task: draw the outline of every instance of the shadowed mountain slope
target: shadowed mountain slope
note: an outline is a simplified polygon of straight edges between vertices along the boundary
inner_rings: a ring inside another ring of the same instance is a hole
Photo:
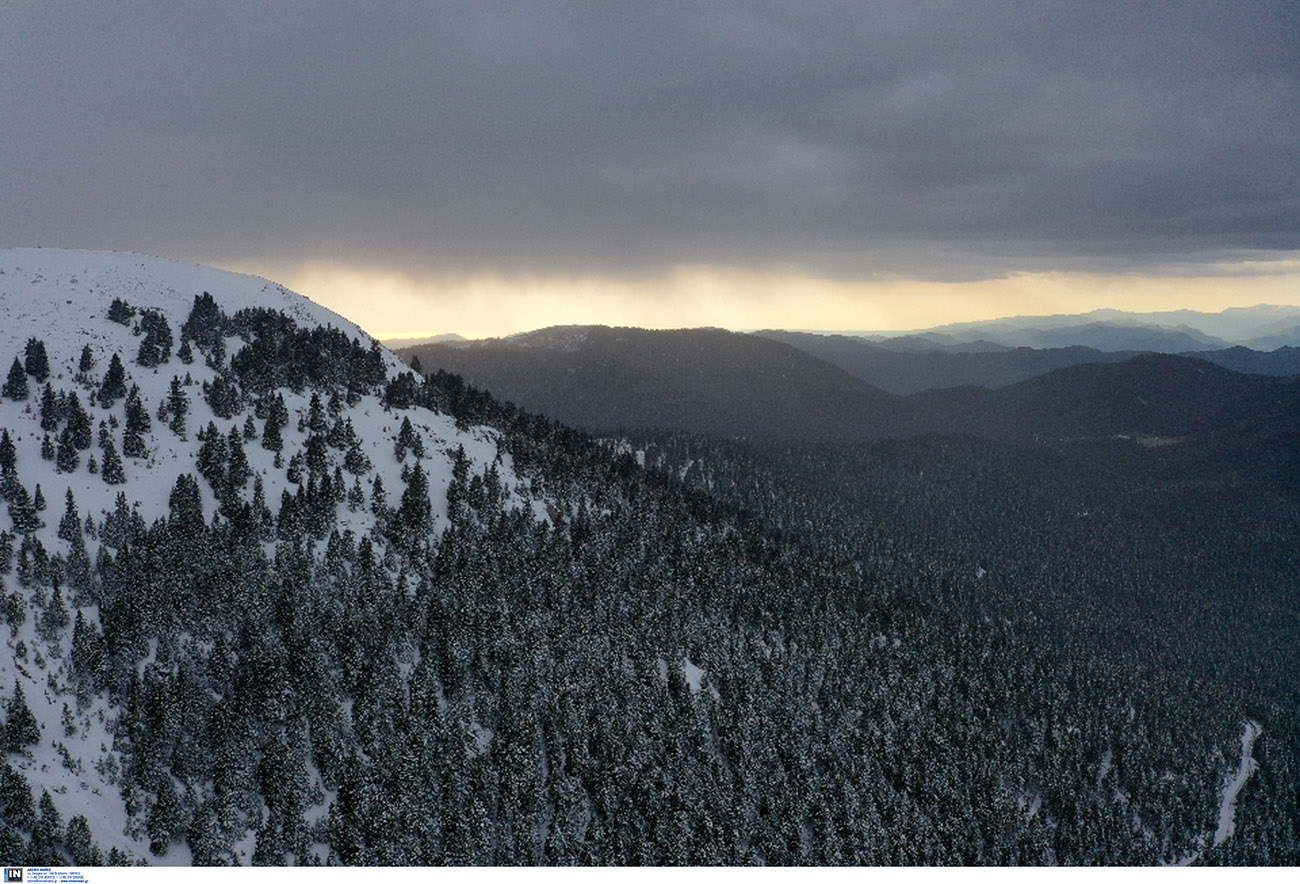
[[[888,423],[899,414],[898,399],[869,386],[839,368],[781,342],[715,329],[660,331],[596,326],[553,328],[514,337],[459,345],[431,344],[402,351],[406,358],[416,357],[426,370],[445,369],[498,396],[573,426],[605,431],[621,428],[665,427],[720,436],[775,441],[814,438],[820,441],[846,441],[887,435],[900,429]]]

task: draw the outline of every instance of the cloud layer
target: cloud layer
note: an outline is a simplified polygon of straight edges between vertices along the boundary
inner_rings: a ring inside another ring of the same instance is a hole
[[[624,273],[687,265],[788,267],[826,276],[974,279],[1020,270],[1148,271],[1300,249],[1300,7],[1293,3],[745,3],[183,3],[171,4],[19,2],[0,7],[0,162],[7,192],[0,208],[1,245],[40,244],[135,249],[210,262],[331,261],[384,264],[419,273]]]

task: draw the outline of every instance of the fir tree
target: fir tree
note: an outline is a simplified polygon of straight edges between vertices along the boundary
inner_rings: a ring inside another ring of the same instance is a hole
[[[56,454],[56,469],[62,473],[70,473],[75,472],[79,464],[79,454],[74,440],[71,426],[66,426],[60,434]]]
[[[137,362],[143,367],[154,367],[167,362],[170,358],[173,341],[171,330],[164,316],[157,311],[145,311],[141,316],[139,326],[144,335],[137,354]]]
[[[114,298],[110,305],[107,316],[110,321],[123,325],[129,325],[136,313],[135,309],[126,302],[120,298]]]
[[[427,476],[418,462],[410,472],[396,516],[390,528],[395,542],[409,549],[414,549],[422,542],[427,542],[432,523],[432,513]]]
[[[40,742],[41,736],[38,722],[28,706],[20,683],[15,682],[15,688],[6,708],[6,721],[4,730],[6,747],[8,752],[22,752],[25,746]]]
[[[181,337],[183,341],[193,341],[201,350],[209,351],[217,345],[223,338],[226,321],[224,314],[211,295],[206,291],[199,295],[195,296],[190,313],[181,327]]]
[[[233,380],[221,374],[209,384],[205,382],[204,389],[204,396],[215,414],[219,417],[228,419],[234,416],[240,411],[242,406],[241,397],[238,385]]]
[[[56,431],[62,419],[63,408],[51,385],[46,385],[42,392],[40,408],[40,424],[42,429],[48,432]]]
[[[61,861],[58,851],[65,830],[61,815],[57,809],[48,791],[42,789],[42,796],[38,804],[39,815],[28,850],[27,865],[59,865]]]
[[[147,450],[143,437],[151,428],[151,419],[139,396],[138,387],[133,386],[128,394],[126,404],[126,423],[123,440],[123,452],[127,457],[139,458],[147,456]]]
[[[60,521],[57,533],[58,538],[71,543],[82,536],[81,520],[72,490],[70,487],[65,494],[65,512]]]
[[[84,376],[88,374],[93,368],[96,363],[94,356],[89,344],[83,346],[78,365],[78,373]]]
[[[6,382],[0,392],[7,398],[19,401],[26,400],[29,394],[29,389],[27,379],[27,374],[21,362],[15,357],[10,369]]]
[[[179,377],[173,376],[170,386],[168,396],[165,402],[166,412],[169,416],[169,429],[175,434],[184,438],[186,425],[185,420],[189,407],[188,397],[183,388]]]
[[[242,435],[237,427],[232,427],[227,437],[227,447],[229,454],[229,461],[227,471],[227,477],[231,490],[241,491],[252,471],[244,451]]]
[[[103,864],[103,856],[100,850],[94,843],[88,823],[87,818],[83,815],[78,814],[69,821],[64,839],[64,844],[73,866],[99,866]]]
[[[102,408],[109,408],[119,399],[127,394],[125,379],[125,370],[119,355],[115,352],[111,359],[98,393],[98,400]]]
[[[92,446],[94,439],[92,420],[82,406],[76,391],[68,395],[65,409],[67,421],[66,429],[71,433],[70,437],[72,442],[78,450],[87,450]]]
[[[7,428],[0,430],[0,473],[7,476],[13,474],[16,468],[16,450],[11,437]]]
[[[43,460],[52,461],[56,459],[56,448],[53,440],[48,433],[44,433],[40,450],[40,455]]]
[[[32,797],[30,785],[26,778],[6,762],[0,769],[0,818],[18,829],[30,831],[35,827],[37,819],[35,805]],[[6,854],[7,858],[16,854]]]
[[[283,442],[278,424],[268,419],[263,432],[261,444],[263,448],[271,451],[280,452],[283,448]]]
[[[69,623],[69,612],[63,598],[60,586],[56,580],[49,600],[38,621],[38,630],[42,639],[52,642],[56,640],[62,631]]]
[[[109,438],[103,449],[103,462],[100,475],[104,482],[111,485],[123,484],[126,480],[122,461],[111,438]]]
[[[16,483],[10,495],[9,512],[15,533],[28,534],[40,529],[42,523],[27,491],[21,483]]]
[[[304,428],[314,434],[321,434],[326,432],[327,424],[323,405],[319,393],[314,391],[310,400],[306,427]]]
[[[34,378],[40,383],[44,383],[50,372],[50,368],[44,341],[34,338],[28,338],[25,350],[25,370],[28,375]]]
[[[173,531],[185,536],[200,536],[206,528],[202,508],[202,494],[194,477],[188,474],[181,474],[177,479],[169,496],[169,528]]]

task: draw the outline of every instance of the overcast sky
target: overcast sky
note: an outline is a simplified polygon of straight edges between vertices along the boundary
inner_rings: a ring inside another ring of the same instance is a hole
[[[465,328],[476,311],[518,323],[635,320],[656,304],[681,320],[750,326],[815,289],[841,308],[857,300],[871,309],[784,325],[884,327],[901,301],[927,302],[937,321],[966,318],[997,280],[1156,281],[1219,281],[1222,298],[1300,301],[1300,4],[1294,2],[828,3],[301,2],[127,3],[8,0],[0,8],[0,244],[124,249],[272,274],[339,309],[373,309],[372,330],[393,335]]]

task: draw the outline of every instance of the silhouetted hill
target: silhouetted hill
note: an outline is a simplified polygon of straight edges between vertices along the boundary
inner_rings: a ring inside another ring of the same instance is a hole
[[[1300,374],[1300,346],[1283,346],[1268,352],[1237,346],[1228,349],[1184,354],[1213,363],[1233,371],[1242,373],[1283,377]]]
[[[884,393],[839,368],[779,341],[712,329],[661,331],[573,326],[466,345],[429,345],[402,351],[405,357],[417,356],[425,370],[444,369],[515,403],[566,423],[602,432],[636,428],[654,428],[763,442],[843,442],[931,433],[975,436],[1014,443],[1122,436],[1143,437],[1148,444],[1194,436],[1290,432],[1300,428],[1300,384],[1287,379],[1240,374],[1197,358],[1146,353],[1117,363],[1093,362],[1068,366],[995,390],[967,385],[898,397]],[[882,365],[892,359],[1029,357],[1036,351],[975,354],[903,354],[874,351]],[[860,355],[869,351],[850,338],[829,343]],[[1080,358],[1084,353],[1040,350],[1048,358]]]
[[[759,336],[789,344],[838,366],[863,381],[891,393],[906,395],[926,390],[970,385],[992,388],[1004,387],[1063,367],[1094,362],[1119,362],[1138,355],[1132,351],[1106,352],[1087,347],[1036,349],[1027,347],[1009,348],[987,342],[947,345],[921,338],[908,337],[909,346],[899,347],[898,339],[875,343],[857,337],[781,331],[760,331]]]
[[[900,412],[896,398],[865,384],[839,368],[779,341],[714,329],[658,331],[597,326],[553,328],[514,337],[454,345],[431,344],[402,351],[405,358],[417,357],[425,370],[445,369],[500,397],[574,426],[601,431],[645,427],[668,428],[723,437],[771,441],[799,440],[846,441],[882,436],[898,430],[888,422]]]
[[[1287,379],[1245,375],[1190,357],[1144,354],[1117,364],[1095,363],[1064,368],[998,391],[969,387],[921,393],[908,399],[912,428],[944,432],[966,432],[995,439],[1022,442],[1038,439],[1065,439],[1123,435],[1171,439],[1210,434],[1243,435],[1260,432],[1292,432],[1300,422],[1300,383]]]

